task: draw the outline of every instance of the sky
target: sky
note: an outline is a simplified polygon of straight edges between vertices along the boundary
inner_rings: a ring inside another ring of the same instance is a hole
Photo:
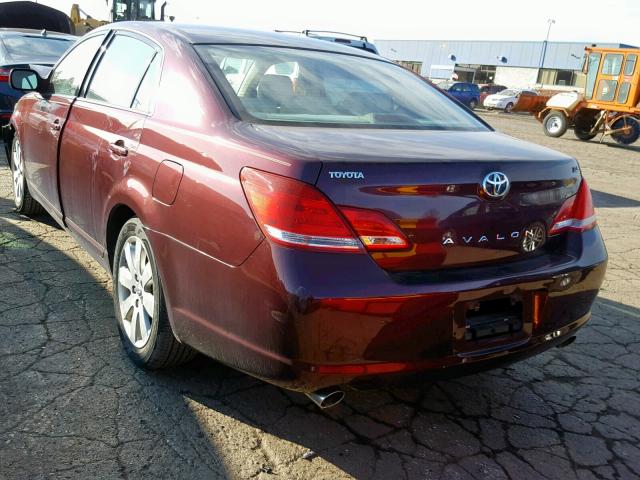
[[[528,40],[543,40],[547,32],[549,18],[555,19],[550,34],[550,41],[618,42],[640,46],[640,0],[500,0],[388,0],[383,2],[374,0],[239,0],[232,2],[217,0],[168,0],[167,14],[176,16],[176,22],[207,24],[264,30],[284,29],[289,30],[315,29],[343,31],[367,36],[371,39],[423,39]],[[72,3],[78,3],[82,9],[96,18],[107,18],[106,0],[37,0],[68,13]]]

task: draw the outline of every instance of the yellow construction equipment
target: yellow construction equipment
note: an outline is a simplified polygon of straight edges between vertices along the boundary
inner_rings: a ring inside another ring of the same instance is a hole
[[[552,137],[560,137],[572,126],[577,139],[587,141],[601,134],[601,141],[607,135],[611,136],[616,142],[625,145],[633,143],[640,138],[640,68],[639,63],[640,48],[626,48],[622,49],[587,47],[583,71],[586,75],[586,83],[584,93],[572,92],[559,93],[548,99],[545,106],[535,105],[519,109],[532,111],[543,125],[545,134]]]
[[[91,30],[108,23],[120,21],[129,21],[133,20],[142,21],[164,20],[164,12],[167,2],[163,3],[160,9],[159,18],[156,18],[156,0],[109,0],[107,4],[109,8],[110,16],[110,20],[101,20],[93,18],[82,10],[78,3],[71,6],[70,18],[76,29],[76,35],[82,35]],[[173,21],[173,16],[169,18]]]

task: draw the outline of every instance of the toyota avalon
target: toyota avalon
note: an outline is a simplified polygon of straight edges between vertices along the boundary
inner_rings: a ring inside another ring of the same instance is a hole
[[[153,370],[187,361],[197,351],[276,385],[306,393],[321,406],[333,405],[343,397],[342,385],[371,386],[464,374],[524,358],[551,347],[570,343],[587,320],[605,273],[607,255],[596,221],[590,191],[575,158],[503,135],[418,76],[378,56],[316,39],[247,31],[148,22],[108,24],[85,35],[46,76],[22,67],[11,70],[12,86],[30,92],[18,102],[5,137],[12,169],[16,211],[23,214],[48,213],[112,274],[115,315],[124,348],[136,364]]]

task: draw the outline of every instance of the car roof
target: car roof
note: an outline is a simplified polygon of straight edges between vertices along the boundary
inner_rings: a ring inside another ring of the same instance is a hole
[[[131,30],[152,36],[163,33],[170,33],[191,44],[238,44],[295,48],[319,50],[359,56],[390,62],[375,54],[348,46],[306,36],[293,35],[284,33],[241,29],[203,25],[180,24],[164,22],[119,22],[101,27],[99,29],[114,29]]]
[[[43,30],[32,29],[18,28],[0,28],[0,37],[21,36],[42,36]],[[68,34],[46,30],[46,37],[54,38],[59,39],[66,39],[74,41],[78,39],[78,37]]]

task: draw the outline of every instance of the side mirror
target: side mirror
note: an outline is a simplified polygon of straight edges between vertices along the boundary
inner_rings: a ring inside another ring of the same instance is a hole
[[[22,68],[14,68],[10,74],[10,84],[12,88],[23,91],[37,91],[42,84],[42,78],[33,70]]]

